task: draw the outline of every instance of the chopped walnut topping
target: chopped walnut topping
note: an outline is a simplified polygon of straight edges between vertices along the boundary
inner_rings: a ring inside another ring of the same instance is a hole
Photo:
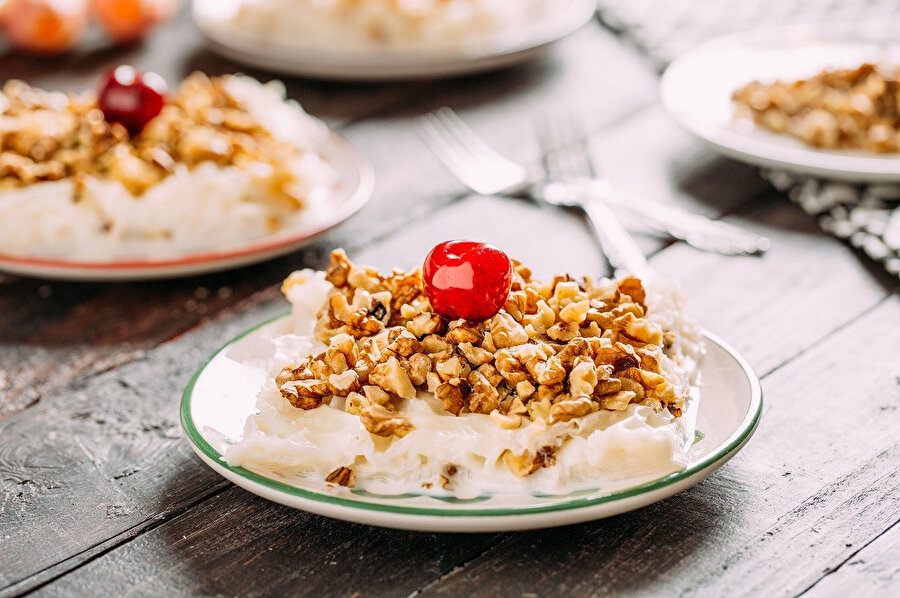
[[[790,82],[777,81],[770,84],[754,81],[735,91],[732,96],[740,116],[748,116],[758,125],[776,133],[788,134],[810,145],[830,149],[859,149],[877,153],[892,153],[900,151],[900,79],[897,68],[887,73],[872,64],[863,64],[855,69],[825,70],[809,79]]]
[[[410,399],[415,397],[416,390],[406,370],[395,357],[390,357],[386,362],[376,365],[369,374],[369,382],[380,387],[386,391],[403,399]]]
[[[259,186],[272,191],[272,196],[289,208],[300,208],[305,200],[297,194],[296,162],[303,152],[291,143],[277,138],[251,115],[240,99],[230,92],[229,76],[210,78],[201,73],[193,73],[169,94],[162,110],[139,134],[131,137],[121,124],[107,122],[98,108],[95,94],[68,95],[36,89],[19,80],[7,80],[0,95],[0,190],[85,175],[118,181],[134,195],[140,195],[173,173],[176,164],[190,169],[209,161],[225,166],[237,166],[252,174]]]
[[[316,322],[315,335],[329,346],[324,352],[288,365],[275,378],[282,395],[296,407],[313,410],[330,396],[346,397],[345,410],[360,417],[367,431],[380,436],[405,436],[413,427],[399,411],[401,401],[415,400],[419,392],[432,392],[446,411],[454,415],[469,413],[487,414],[502,429],[517,429],[525,418],[551,424],[586,416],[601,409],[618,411],[635,402],[679,415],[687,397],[685,389],[676,389],[663,375],[659,362],[674,340],[673,334],[647,318],[646,294],[640,280],[631,276],[617,281],[578,281],[559,276],[546,286],[531,280],[529,271],[516,263],[513,287],[505,308],[486,322],[450,321],[433,312],[424,295],[420,273],[395,271],[385,277],[370,268],[353,265],[341,250],[333,252],[326,278],[334,287]],[[503,459],[516,474],[526,475],[552,459],[552,451],[543,456],[506,454]]]
[[[332,483],[342,486],[352,488],[355,486],[355,476],[353,471],[348,467],[339,467],[326,476],[325,482]]]
[[[395,411],[389,410],[383,406],[378,404],[373,404],[364,408],[360,414],[360,419],[366,429],[371,433],[378,436],[388,437],[393,436],[402,437],[412,431],[413,426],[406,417]]]
[[[553,404],[550,410],[550,422],[553,423],[570,420],[591,413],[599,407],[591,400],[590,396],[586,396],[574,397],[565,399]]]
[[[527,450],[518,455],[513,453],[507,449],[501,456],[504,463],[514,475],[521,477],[527,476],[533,473],[542,467],[551,467],[556,463],[555,449],[549,446],[545,446],[536,453]]]
[[[526,451],[518,455],[513,453],[507,449],[503,452],[502,457],[504,463],[513,474],[520,477],[525,477],[535,472],[540,466],[530,451]]]
[[[442,403],[444,409],[449,412],[455,415],[459,415],[465,406],[464,395],[463,390],[460,386],[449,383],[442,383],[435,391],[435,395]]]
[[[505,415],[500,413],[499,411],[495,409],[489,414],[493,422],[503,429],[516,429],[520,427],[523,419],[516,414],[509,414]]]

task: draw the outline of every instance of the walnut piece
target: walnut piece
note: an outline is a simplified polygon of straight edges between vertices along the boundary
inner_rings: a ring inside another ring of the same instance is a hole
[[[337,484],[344,487],[353,488],[355,485],[355,473],[348,467],[339,467],[326,476],[325,482]]]
[[[359,417],[367,431],[378,436],[388,437],[392,436],[403,437],[414,429],[412,423],[404,416],[394,411],[390,411],[383,406],[378,404],[371,404],[362,410]]]

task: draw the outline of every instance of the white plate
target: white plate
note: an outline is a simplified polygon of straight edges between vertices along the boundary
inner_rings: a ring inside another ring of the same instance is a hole
[[[240,439],[246,418],[255,411],[255,396],[266,376],[260,347],[286,331],[287,317],[281,317],[248,331],[222,348],[197,372],[185,390],[181,406],[181,422],[186,437],[199,457],[216,472],[256,495],[293,507],[342,520],[402,529],[450,532],[481,532],[530,529],[569,524],[602,518],[630,511],[658,501],[693,486],[719,468],[743,447],[757,426],[763,404],[758,379],[744,359],[716,337],[706,333],[707,353],[701,367],[702,388],[697,420],[698,440],[691,449],[687,468],[643,484],[611,492],[588,490],[562,496],[503,495],[483,496],[468,500],[442,498],[421,494],[382,496],[341,487],[329,488],[311,483],[291,484],[263,474],[226,464],[221,457],[229,443]]]
[[[895,31],[878,24],[867,26],[852,22],[839,24],[794,26],[745,32],[709,42],[690,51],[673,62],[663,76],[661,86],[662,101],[669,114],[685,129],[727,156],[756,165],[841,180],[864,182],[900,181],[900,156],[875,154],[858,151],[819,150],[791,137],[768,132],[745,121],[735,122],[731,95],[734,90],[753,80],[771,82],[777,79],[792,80],[811,77],[826,68],[854,68],[865,62],[900,65],[900,45]]]
[[[370,199],[374,185],[374,175],[371,165],[352,145],[332,131],[320,151],[323,156],[338,172],[338,185],[329,199],[329,209],[324,216],[302,227],[293,228],[241,244],[173,257],[100,261],[75,261],[24,256],[0,253],[0,271],[22,275],[62,280],[101,281],[143,280],[209,273],[260,262],[292,252],[308,243],[354,214]]]
[[[513,39],[505,38],[490,46],[476,50],[453,50],[429,52],[376,50],[366,52],[324,47],[296,47],[278,44],[251,34],[233,25],[223,16],[228,14],[227,5],[234,4],[234,0],[193,0],[193,15],[195,23],[215,51],[237,62],[275,72],[326,79],[371,81],[442,77],[476,73],[508,66],[526,60],[580,28],[593,16],[596,6],[595,0],[571,0],[564,9],[537,23],[529,30]]]

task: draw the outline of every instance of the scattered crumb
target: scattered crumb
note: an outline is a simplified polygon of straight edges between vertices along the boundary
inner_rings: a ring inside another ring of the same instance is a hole
[[[202,286],[195,289],[194,293],[194,297],[199,300],[207,299],[210,295],[210,290]]]
[[[48,285],[42,285],[37,288],[37,293],[39,297],[44,299],[49,298],[52,294],[52,288]]]
[[[149,423],[147,422],[143,423],[141,428],[143,432],[153,432],[163,438],[172,439],[181,437],[180,430],[176,423],[169,420],[165,420],[159,423],[153,422]]]
[[[138,467],[126,467],[121,471],[117,474],[113,476],[113,479],[119,479],[127,477],[132,475],[142,470]]]
[[[227,286],[224,286],[219,288],[216,294],[216,297],[221,300],[227,299],[231,296],[233,292],[231,288]]]
[[[109,519],[125,516],[130,514],[130,510],[129,510],[123,505],[108,505],[106,508],[106,517]]]

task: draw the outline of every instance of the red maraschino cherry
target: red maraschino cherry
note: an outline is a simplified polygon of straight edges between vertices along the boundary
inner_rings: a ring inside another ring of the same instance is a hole
[[[111,71],[100,90],[98,104],[108,122],[120,123],[133,135],[138,134],[148,122],[160,113],[165,102],[166,84],[160,76],[154,73],[141,73],[133,67],[122,64]]]
[[[473,321],[485,320],[496,314],[505,304],[510,290],[512,277],[512,264],[505,253],[493,245],[469,241],[448,241],[435,246],[424,261],[423,275],[426,294],[435,312],[451,319],[462,318]]]

